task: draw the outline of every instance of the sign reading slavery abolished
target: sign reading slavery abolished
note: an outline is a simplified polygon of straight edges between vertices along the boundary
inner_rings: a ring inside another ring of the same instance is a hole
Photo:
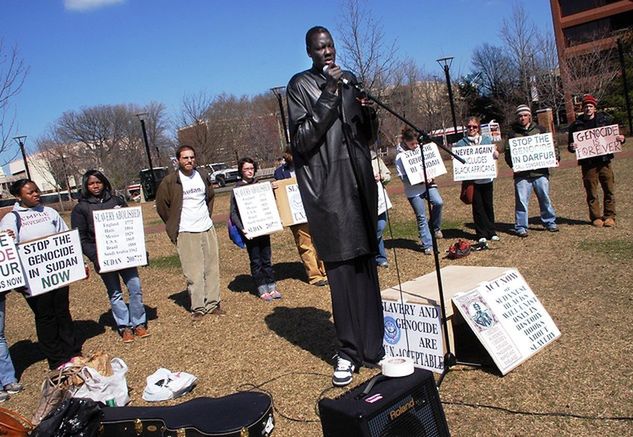
[[[13,240],[13,238],[6,233],[0,231],[0,292],[9,290],[26,285],[19,259],[18,252]]]
[[[558,166],[552,133],[545,133],[529,136],[513,138],[509,139],[509,143],[513,167],[513,172],[517,172],[543,168],[549,168]]]
[[[276,205],[272,187],[270,182],[264,182],[255,184],[246,185],[234,188],[234,194],[247,238],[251,239],[258,236],[270,234],[283,229],[278,210]]]
[[[98,263],[100,268],[100,273],[115,271],[147,264],[147,260],[144,236],[143,220],[141,207],[130,207],[93,211]]]
[[[484,145],[452,147],[452,152],[466,161],[463,165],[458,159],[453,160],[453,176],[455,181],[473,180],[495,178],[497,177],[497,170],[496,161],[493,156],[496,146],[493,144],[489,145]]]
[[[494,280],[484,282],[474,289],[456,296],[452,300],[472,330],[493,359],[498,368],[504,375],[560,336],[560,332],[551,318],[518,270],[510,269]]]
[[[29,294],[33,296],[45,293],[85,278],[86,274],[78,229],[76,229],[19,244],[18,251],[27,283]]]
[[[438,306],[413,303],[405,303],[383,299],[382,303],[384,318],[384,345],[386,355],[394,357],[408,357],[412,359],[415,366],[439,373],[444,370],[442,331],[440,323],[440,312]]]
[[[447,173],[446,169],[436,144],[432,142],[423,145],[422,147],[414,150],[407,150],[401,153],[402,162],[409,181],[412,185],[424,183],[424,175],[422,161],[421,149],[424,154],[424,163],[426,170],[426,174],[429,181],[440,175]]]
[[[576,149],[575,151],[577,159],[581,159],[615,153],[622,151],[622,144],[616,140],[616,136],[619,135],[619,128],[617,124],[579,131],[573,133],[573,138]]]

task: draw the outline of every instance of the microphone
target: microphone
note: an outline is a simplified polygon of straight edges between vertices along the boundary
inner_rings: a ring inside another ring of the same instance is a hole
[[[347,79],[343,77],[342,76],[339,80],[340,83],[342,83],[347,86],[351,85],[351,82]],[[325,65],[322,70],[324,75],[327,77],[327,72],[329,68],[329,65]]]

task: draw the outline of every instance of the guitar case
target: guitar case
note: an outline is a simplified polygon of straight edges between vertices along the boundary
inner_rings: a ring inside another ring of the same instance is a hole
[[[271,396],[260,392],[240,392],[219,398],[201,397],[174,406],[154,407],[104,407],[99,436],[126,437],[151,437],[155,436],[168,437],[199,437],[203,436],[228,437],[266,437],[270,435],[274,427]]]

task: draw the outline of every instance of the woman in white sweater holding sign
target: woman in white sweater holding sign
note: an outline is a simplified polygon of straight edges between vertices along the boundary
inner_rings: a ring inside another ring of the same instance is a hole
[[[97,170],[88,170],[83,176],[82,181],[81,196],[79,202],[74,208],[71,215],[71,226],[78,229],[81,241],[83,253],[92,261],[95,269],[100,275],[106,287],[116,327],[124,343],[130,343],[134,341],[134,337],[144,338],[150,336],[147,326],[146,313],[142,297],[140,278],[136,267],[131,267],[115,271],[101,273],[97,252],[93,211],[125,207],[128,206],[123,198],[112,194],[111,184],[104,174]],[[129,295],[129,306],[124,302],[120,278],[125,282]]]
[[[50,369],[56,369],[70,361],[72,357],[81,355],[81,345],[75,335],[75,330],[69,308],[69,286],[66,285],[48,292],[27,298],[27,302],[35,315],[35,323],[39,346],[46,358]],[[0,229],[12,236],[17,244],[58,233],[68,231],[68,226],[54,209],[42,205],[40,199],[40,190],[34,182],[28,179],[20,179],[12,184],[10,191],[18,200],[12,211],[5,216],[0,223]]]

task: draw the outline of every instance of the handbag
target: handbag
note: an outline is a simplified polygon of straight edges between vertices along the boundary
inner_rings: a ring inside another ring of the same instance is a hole
[[[71,366],[50,372],[42,383],[40,400],[31,420],[34,425],[38,425],[44,417],[54,410],[65,400],[71,397],[76,388],[75,384],[73,380],[81,369],[79,366]]]
[[[33,428],[33,426],[30,421],[18,413],[14,411],[0,407],[0,435],[10,437],[27,437]]]
[[[474,181],[462,181],[461,191],[460,196],[460,200],[464,203],[469,205],[472,204],[474,195]]]
[[[96,402],[90,399],[84,399],[68,398],[62,402],[59,406],[43,419],[37,427],[32,432],[31,437],[93,437],[97,436],[103,414],[100,405]]]
[[[119,358],[114,358],[110,361],[112,369],[112,375],[108,376],[103,375],[95,369],[89,366],[84,366],[79,374],[85,382],[71,395],[75,398],[88,398],[105,404],[113,399],[116,406],[124,406],[130,401],[126,379],[126,375],[128,368],[124,361]]]
[[[229,216],[227,223],[227,228],[229,237],[233,243],[242,249],[246,247],[245,243],[243,239],[242,235],[236,225],[232,221]]]

